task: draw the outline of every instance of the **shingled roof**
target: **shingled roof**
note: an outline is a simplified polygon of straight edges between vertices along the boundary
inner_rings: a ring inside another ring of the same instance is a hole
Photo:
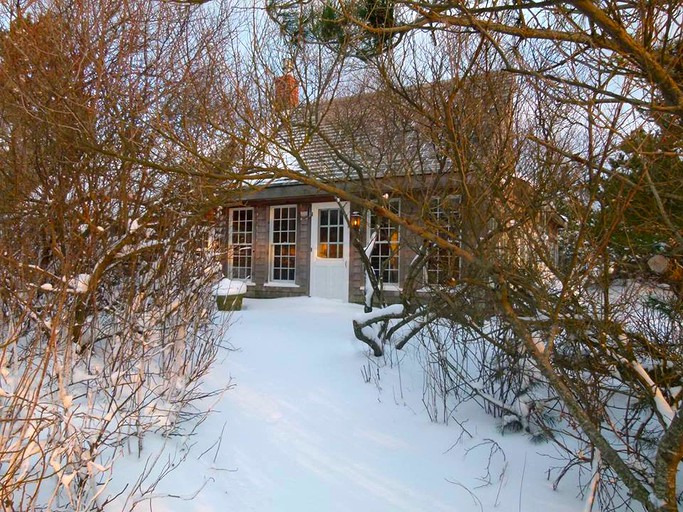
[[[509,117],[514,85],[508,75],[496,73],[482,75],[459,82],[451,81],[402,89],[394,88],[369,92],[301,106],[290,113],[280,128],[278,145],[282,161],[293,170],[328,181],[342,181],[449,172],[452,168],[454,157],[463,158],[462,151],[480,155],[491,149],[494,140]]]

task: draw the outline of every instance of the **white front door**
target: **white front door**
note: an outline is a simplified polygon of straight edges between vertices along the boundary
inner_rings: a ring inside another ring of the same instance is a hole
[[[313,203],[312,208],[311,245],[310,296],[348,301],[349,277],[349,254],[350,250],[349,231],[343,212],[338,204],[334,203]],[[348,215],[348,204],[344,204],[343,207]]]

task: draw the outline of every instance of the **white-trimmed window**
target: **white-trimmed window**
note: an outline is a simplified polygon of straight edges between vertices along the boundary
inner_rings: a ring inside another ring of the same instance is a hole
[[[296,205],[291,205],[287,206],[276,206],[271,208],[270,213],[271,217],[270,224],[270,280],[274,282],[286,282],[291,283],[295,282],[296,272],[296,249],[297,227],[297,209]]]
[[[370,260],[374,272],[378,279],[385,284],[399,284],[399,244],[400,240],[399,227],[391,222],[387,219],[371,213],[368,225],[368,240],[372,235],[373,231],[377,230],[377,240],[370,256]],[[400,215],[400,200],[394,199],[389,201],[389,209],[394,213]]]
[[[443,199],[433,199],[430,204],[430,220],[436,225],[438,234],[449,241],[459,243],[460,233],[460,196],[450,196]],[[460,259],[450,250],[433,246],[430,251],[426,264],[426,280],[429,285],[449,286],[454,284],[460,276]]]
[[[489,235],[493,237],[496,258],[509,264],[520,265],[529,265],[532,261],[532,247],[530,244],[530,239],[535,236],[535,232],[526,231],[526,227],[516,224],[515,219],[508,219],[503,226],[497,219],[489,219],[487,226],[489,230]],[[530,225],[528,229],[534,229]]]
[[[253,208],[246,208],[234,208],[229,211],[229,246],[228,275],[232,278],[248,280],[252,275],[252,259],[254,220],[254,212]]]
[[[318,221],[318,238],[317,257],[323,259],[340,259],[344,258],[344,218],[342,210],[338,208],[331,208],[329,209],[320,209]]]

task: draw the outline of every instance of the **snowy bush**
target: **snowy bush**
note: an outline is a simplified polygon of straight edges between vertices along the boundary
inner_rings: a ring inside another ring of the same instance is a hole
[[[424,370],[424,404],[431,420],[447,422],[454,417],[459,403],[473,399],[498,420],[502,433],[524,432],[534,441],[550,441],[558,447],[557,464],[548,474],[556,487],[572,471],[578,472],[587,499],[598,504],[603,511],[620,509],[631,500],[629,492],[620,481],[614,468],[603,460],[600,450],[577,421],[572,410],[555,390],[546,372],[541,371],[542,357],[552,343],[551,368],[568,381],[599,433],[643,482],[652,483],[657,477],[657,461],[682,399],[681,320],[679,299],[665,287],[639,281],[613,282],[605,296],[594,285],[587,288],[573,305],[571,312],[553,324],[547,314],[511,317],[496,314],[483,321],[475,321],[467,315],[451,314],[444,308],[437,317],[432,308],[410,315],[395,307],[377,311],[356,320],[356,325],[365,324],[364,330],[391,360],[395,344],[406,342],[406,333]],[[529,337],[525,343],[518,333],[526,333]],[[607,307],[600,300],[609,295]]]
[[[51,0],[20,7],[3,6],[0,34],[0,171],[5,179],[0,186],[0,489],[0,507],[4,510],[101,510],[112,497],[107,485],[120,456],[139,456],[149,435],[175,436],[204,414],[200,400],[208,394],[199,385],[218,352],[222,326],[214,324],[215,303],[211,291],[221,273],[205,217],[220,201],[212,184],[187,173],[202,168],[195,151],[204,136],[218,146],[222,140],[194,110],[195,93],[205,87],[216,94],[216,76],[200,72],[206,63],[185,54],[185,44],[213,22],[203,16],[200,24],[189,10],[144,0],[127,4]],[[227,110],[221,110],[221,121],[228,124]],[[192,109],[183,102],[192,97]]]
[[[185,422],[203,413],[192,405],[207,394],[198,386],[216,356],[222,331],[211,322],[215,305],[209,287],[218,280],[213,255],[199,251],[176,252],[172,245],[156,244],[156,250],[134,256],[135,249],[127,254],[124,262],[115,257],[110,268],[95,268],[99,278],[91,277],[84,290],[74,293],[68,279],[56,278],[49,292],[30,281],[39,282],[52,270],[35,267],[33,277],[25,280],[4,272],[5,281],[12,283],[12,292],[4,297],[3,347],[0,351],[0,407],[4,419],[0,426],[2,499],[7,509],[24,510],[44,506],[54,509],[89,510],[107,502],[106,484],[118,457],[129,451],[140,455],[146,434],[173,435]],[[172,240],[171,232],[162,234],[159,239]],[[53,272],[61,266],[55,262],[51,265]],[[140,246],[132,241],[130,249]]]

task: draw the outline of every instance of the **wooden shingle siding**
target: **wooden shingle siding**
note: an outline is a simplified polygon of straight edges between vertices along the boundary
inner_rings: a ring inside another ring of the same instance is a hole
[[[310,275],[311,241],[311,230],[310,205],[306,204],[304,205],[298,205],[298,227],[296,251],[296,284],[300,286],[302,291],[302,295],[309,295]],[[302,211],[306,213],[302,216]]]
[[[261,287],[267,282],[268,276],[269,224],[269,217],[268,206],[260,205],[255,207],[255,232],[254,237],[255,241],[253,255],[254,261],[253,265],[254,269],[253,282],[257,287]]]
[[[349,249],[350,250],[349,265],[349,302],[364,303],[364,293],[361,289],[365,283],[365,276],[360,257],[358,253],[351,242]],[[359,235],[363,245],[366,243],[365,230],[361,228],[361,232]],[[357,235],[353,232],[351,232],[351,237]],[[350,211],[354,211],[353,205]]]

